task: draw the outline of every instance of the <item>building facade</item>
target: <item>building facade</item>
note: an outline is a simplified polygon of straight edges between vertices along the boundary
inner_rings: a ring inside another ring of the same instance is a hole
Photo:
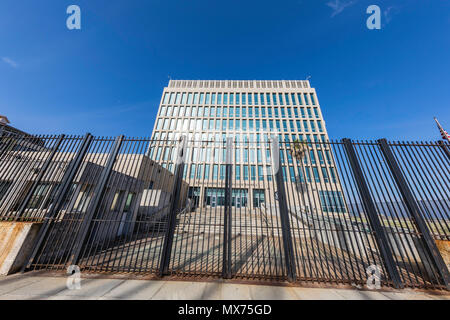
[[[197,206],[221,207],[224,203],[225,156],[226,152],[224,144],[228,136],[234,140],[232,161],[233,171],[233,206],[237,208],[243,207],[258,208],[267,203],[274,197],[271,154],[269,142],[274,136],[280,141],[281,157],[280,161],[285,181],[294,183],[298,189],[305,189],[316,198],[322,210],[337,212],[345,211],[330,149],[323,146],[313,147],[314,142],[328,142],[328,135],[316,91],[307,80],[282,81],[186,80],[170,80],[168,86],[164,88],[151,139],[160,142],[149,150],[150,157],[169,170],[174,171],[174,146],[163,142],[177,140],[181,135],[186,135],[189,142],[184,175],[190,186],[189,195],[194,199]],[[298,161],[292,157],[292,144],[303,140],[308,146],[303,161]],[[302,207],[300,198],[295,205]],[[320,188],[320,184],[334,185]],[[316,209],[303,207],[303,211]]]

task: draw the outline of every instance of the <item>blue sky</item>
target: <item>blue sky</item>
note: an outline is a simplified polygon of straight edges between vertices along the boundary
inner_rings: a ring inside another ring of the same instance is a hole
[[[114,0],[28,1],[2,0],[0,4],[0,113],[8,116],[14,126],[31,133],[55,133],[109,135],[150,136],[163,88],[167,84],[169,75],[174,79],[304,79],[311,75],[311,84],[317,91],[330,138],[374,139],[384,137],[397,140],[438,140],[439,135],[432,117],[437,116],[443,126],[450,132],[450,1],[338,0],[255,1],[251,0],[130,1]],[[373,3],[381,7],[382,13],[382,30],[366,29],[366,8]],[[66,8],[73,3],[79,5],[82,13],[82,30],[66,29]]]

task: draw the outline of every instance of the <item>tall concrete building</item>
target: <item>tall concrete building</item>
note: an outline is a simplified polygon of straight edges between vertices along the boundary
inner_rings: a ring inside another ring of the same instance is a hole
[[[174,146],[163,142],[177,140],[181,135],[187,135],[190,144],[184,174],[184,178],[189,180],[189,194],[198,206],[214,207],[224,205],[224,195],[223,182],[225,175],[225,148],[221,147],[228,136],[234,139],[233,160],[233,206],[237,208],[245,207],[258,208],[269,200],[275,194],[271,190],[273,179],[270,173],[271,162],[268,141],[274,136],[279,138],[281,150],[281,163],[285,181],[295,183],[298,189],[310,190],[324,211],[341,212],[345,211],[340,188],[337,184],[334,166],[330,149],[325,147],[311,148],[306,153],[303,164],[292,158],[292,152],[288,151],[294,141],[305,141],[310,145],[320,141],[328,141],[326,126],[315,89],[311,87],[308,80],[170,80],[168,86],[164,88],[151,139],[162,142],[150,149],[150,157],[172,171],[174,170]],[[311,201],[304,201],[303,211],[316,210],[308,207]],[[334,184],[324,188],[322,184]]]

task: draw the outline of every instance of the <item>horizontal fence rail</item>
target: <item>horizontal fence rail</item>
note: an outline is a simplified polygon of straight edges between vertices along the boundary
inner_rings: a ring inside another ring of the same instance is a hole
[[[23,270],[48,269],[63,270],[74,264],[89,272],[123,272],[178,276],[217,277],[275,281],[340,283],[364,286],[375,273],[382,286],[448,288],[448,257],[441,255],[450,240],[450,185],[448,144],[431,142],[343,141],[282,141],[282,136],[230,137],[217,140],[196,141],[184,136],[177,140],[154,140],[147,138],[95,137],[88,134],[84,136],[0,136],[0,221],[43,223]]]

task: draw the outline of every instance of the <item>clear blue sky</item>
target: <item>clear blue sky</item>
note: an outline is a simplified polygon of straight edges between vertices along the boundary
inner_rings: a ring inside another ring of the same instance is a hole
[[[52,1],[48,0],[33,1],[1,0],[0,5],[0,113],[8,116],[14,126],[31,133],[56,133],[108,135],[150,136],[163,87],[167,85],[169,75],[174,79],[304,79],[310,74],[312,86],[316,88],[331,139],[346,137],[365,139],[385,137],[398,140],[438,140],[439,135],[432,117],[437,116],[443,126],[450,132],[450,1],[438,0],[383,0],[298,0],[294,1],[236,0],[221,1],[201,0],[178,1],[162,0],[155,1],[91,0]],[[82,31],[69,31],[66,27],[66,8],[72,4],[80,5],[82,12]],[[378,4],[383,12],[381,30],[367,30],[365,9],[371,4]]]

